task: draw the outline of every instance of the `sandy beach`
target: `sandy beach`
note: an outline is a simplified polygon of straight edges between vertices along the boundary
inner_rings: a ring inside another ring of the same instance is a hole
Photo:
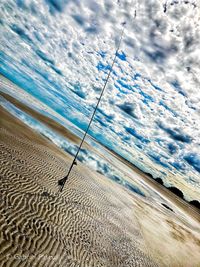
[[[74,169],[62,193],[58,190],[57,181],[65,175],[68,167],[73,158],[45,138],[32,130],[1,107],[0,114],[1,175],[0,194],[1,192],[0,213],[0,266],[36,266],[113,267],[150,266],[191,267],[200,266],[200,227],[198,215],[193,216],[183,210],[183,217],[156,203],[131,192],[118,184],[99,174],[80,163]],[[176,208],[177,203],[169,196],[170,200]],[[178,209],[184,208],[179,205]],[[156,183],[153,188],[156,190]],[[158,185],[158,190],[162,191]]]

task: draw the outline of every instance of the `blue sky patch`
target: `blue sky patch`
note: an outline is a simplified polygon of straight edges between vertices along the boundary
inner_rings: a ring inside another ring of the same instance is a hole
[[[101,62],[99,62],[97,66],[96,66],[99,72],[100,71],[106,71],[111,69],[111,66],[109,65],[105,65]]]
[[[194,167],[194,169],[200,173],[200,155],[195,153],[188,153],[188,154],[184,156],[185,161],[190,165],[193,167]]]
[[[125,130],[130,134],[141,141],[143,143],[147,144],[151,141],[149,140],[145,137],[136,132],[137,131],[133,128],[127,127],[125,127]]]
[[[120,54],[119,51],[116,55],[120,60],[125,61],[126,61],[126,56],[124,52],[122,51]]]

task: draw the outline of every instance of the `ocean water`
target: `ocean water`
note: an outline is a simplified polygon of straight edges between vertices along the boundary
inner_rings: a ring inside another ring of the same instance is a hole
[[[54,119],[79,135],[85,130],[110,68],[122,26],[122,22],[126,21],[125,32],[122,44],[105,93],[89,132],[89,135],[105,146],[117,153],[144,171],[150,173],[154,178],[161,177],[165,185],[178,185],[183,192],[186,199],[191,199],[191,191],[200,192],[200,96],[199,39],[200,27],[198,21],[200,10],[198,1],[112,1],[106,0],[96,1],[90,0],[78,1],[62,0],[58,1],[50,0],[21,1],[4,0],[0,1],[0,73],[17,86],[5,82],[1,83],[1,90],[10,94],[27,104]]]

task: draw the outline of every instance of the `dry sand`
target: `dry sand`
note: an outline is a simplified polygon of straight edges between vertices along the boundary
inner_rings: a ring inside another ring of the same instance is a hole
[[[75,168],[62,193],[58,192],[57,181],[65,175],[72,158],[46,139],[33,131],[2,108],[0,112],[0,141],[1,151],[0,158],[1,162],[0,177],[0,267],[28,266],[36,266],[111,267],[148,266],[191,267],[200,266],[200,224],[188,215],[188,222],[172,212],[148,200],[130,192],[114,182],[80,164]]]

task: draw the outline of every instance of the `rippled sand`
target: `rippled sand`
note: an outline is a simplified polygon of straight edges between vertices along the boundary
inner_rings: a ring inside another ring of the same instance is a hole
[[[34,132],[1,108],[1,117],[0,140],[1,151],[0,158],[1,162],[0,205],[0,266],[21,266],[51,266],[96,267],[169,266],[179,267],[200,266],[198,259],[200,244],[198,223],[189,231],[190,223],[174,222],[177,217],[168,211],[162,212],[151,204],[134,195],[119,185],[79,164],[75,168],[62,193],[58,192],[57,181],[64,176],[71,161],[71,157],[59,149],[43,137]],[[187,260],[189,256],[192,260]]]
[[[146,253],[139,226],[130,212],[126,200],[118,198],[122,192],[116,192],[111,187],[112,183],[98,177],[87,169],[80,166],[72,174],[62,194],[58,193],[57,180],[63,176],[69,163],[69,158],[62,153],[54,146],[44,139],[39,137],[20,122],[16,123],[10,115],[2,111],[4,119],[3,126],[0,130],[1,138],[1,220],[0,224],[1,236],[1,243],[0,266],[106,266],[111,267],[124,266],[157,266]]]

